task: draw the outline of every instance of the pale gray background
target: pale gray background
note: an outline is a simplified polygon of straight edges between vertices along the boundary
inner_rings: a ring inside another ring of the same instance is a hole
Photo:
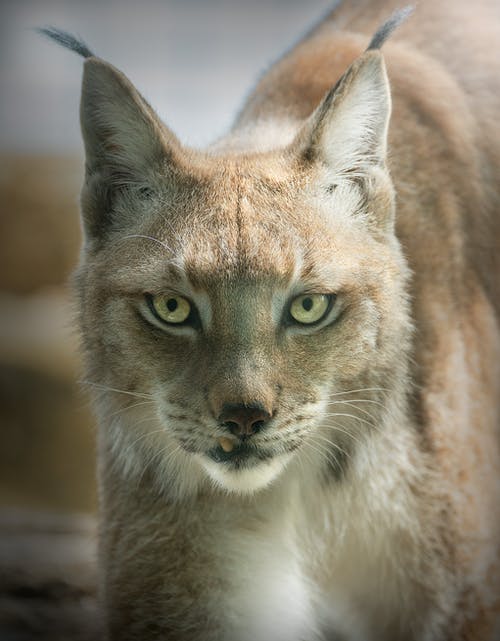
[[[82,59],[44,39],[31,30],[37,26],[54,25],[80,35],[99,56],[109,61],[126,73],[169,125],[187,145],[202,146],[218,136],[228,127],[246,95],[261,73],[323,15],[334,4],[334,0],[125,0],[11,0],[0,4],[0,152],[71,153],[81,151],[78,114]]]

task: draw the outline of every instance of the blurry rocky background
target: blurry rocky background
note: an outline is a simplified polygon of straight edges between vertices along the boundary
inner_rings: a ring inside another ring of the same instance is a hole
[[[184,143],[200,147],[224,133],[258,75],[330,8],[332,0],[88,0],[8,0],[0,3],[0,640],[95,639],[94,567],[96,490],[94,476],[94,426],[88,403],[77,382],[81,374],[68,278],[77,261],[81,236],[78,217],[78,195],[83,173],[82,147],[78,127],[78,109],[82,62],[75,54],[60,48],[33,32],[34,27],[54,25],[82,36],[93,51],[124,71]]]

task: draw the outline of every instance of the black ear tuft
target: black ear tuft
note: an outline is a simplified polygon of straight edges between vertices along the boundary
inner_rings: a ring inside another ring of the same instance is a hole
[[[385,42],[395,29],[399,27],[414,11],[415,7],[411,5],[409,5],[401,9],[395,11],[389,18],[377,31],[374,35],[367,49],[368,50],[380,49]]]
[[[64,47],[76,53],[85,58],[95,57],[95,55],[89,48],[82,39],[67,32],[51,26],[40,28],[35,29],[39,33],[49,38]]]

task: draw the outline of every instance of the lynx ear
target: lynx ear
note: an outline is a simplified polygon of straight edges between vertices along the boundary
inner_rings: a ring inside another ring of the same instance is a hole
[[[308,170],[312,170],[320,192],[336,195],[326,197],[337,205],[344,206],[346,201],[355,209],[354,213],[363,215],[364,219],[374,234],[384,237],[394,231],[394,192],[391,180],[385,165],[388,128],[391,106],[389,85],[382,56],[378,51],[369,49],[351,66],[306,122],[294,143],[294,151],[299,156],[301,164]],[[340,181],[348,188],[339,192],[336,188]]]
[[[86,229],[90,235],[100,235],[110,220],[114,198],[118,192],[126,190],[144,194],[150,193],[154,186],[155,174],[169,162],[174,163],[176,154],[180,153],[181,147],[174,135],[163,125],[150,106],[125,76],[111,65],[98,58],[92,57],[85,60],[80,115],[86,154],[86,182],[82,198],[82,207]]]
[[[302,157],[308,160],[322,162],[334,174],[362,174],[366,168],[385,163],[388,127],[391,110],[391,103],[389,85],[382,55],[376,50],[368,50],[357,60],[351,66],[334,87],[326,96],[302,129],[296,142]]]

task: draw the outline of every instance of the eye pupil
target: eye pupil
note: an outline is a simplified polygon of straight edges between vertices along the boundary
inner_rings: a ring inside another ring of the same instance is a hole
[[[303,325],[312,325],[325,318],[331,308],[331,304],[335,297],[333,294],[326,294],[312,293],[310,294],[300,295],[291,301],[289,309],[289,314],[294,322]]]
[[[172,298],[167,300],[166,305],[167,309],[171,312],[174,312],[178,307],[178,303],[176,299]]]
[[[197,318],[196,310],[189,301],[189,300],[179,295],[173,294],[162,294],[156,295],[146,294],[146,301],[152,314],[159,320],[169,325],[182,325],[182,324],[194,326]]]
[[[313,305],[313,301],[311,298],[307,297],[308,298],[304,298],[302,302],[302,307],[303,307],[305,311],[309,311],[312,309]]]

